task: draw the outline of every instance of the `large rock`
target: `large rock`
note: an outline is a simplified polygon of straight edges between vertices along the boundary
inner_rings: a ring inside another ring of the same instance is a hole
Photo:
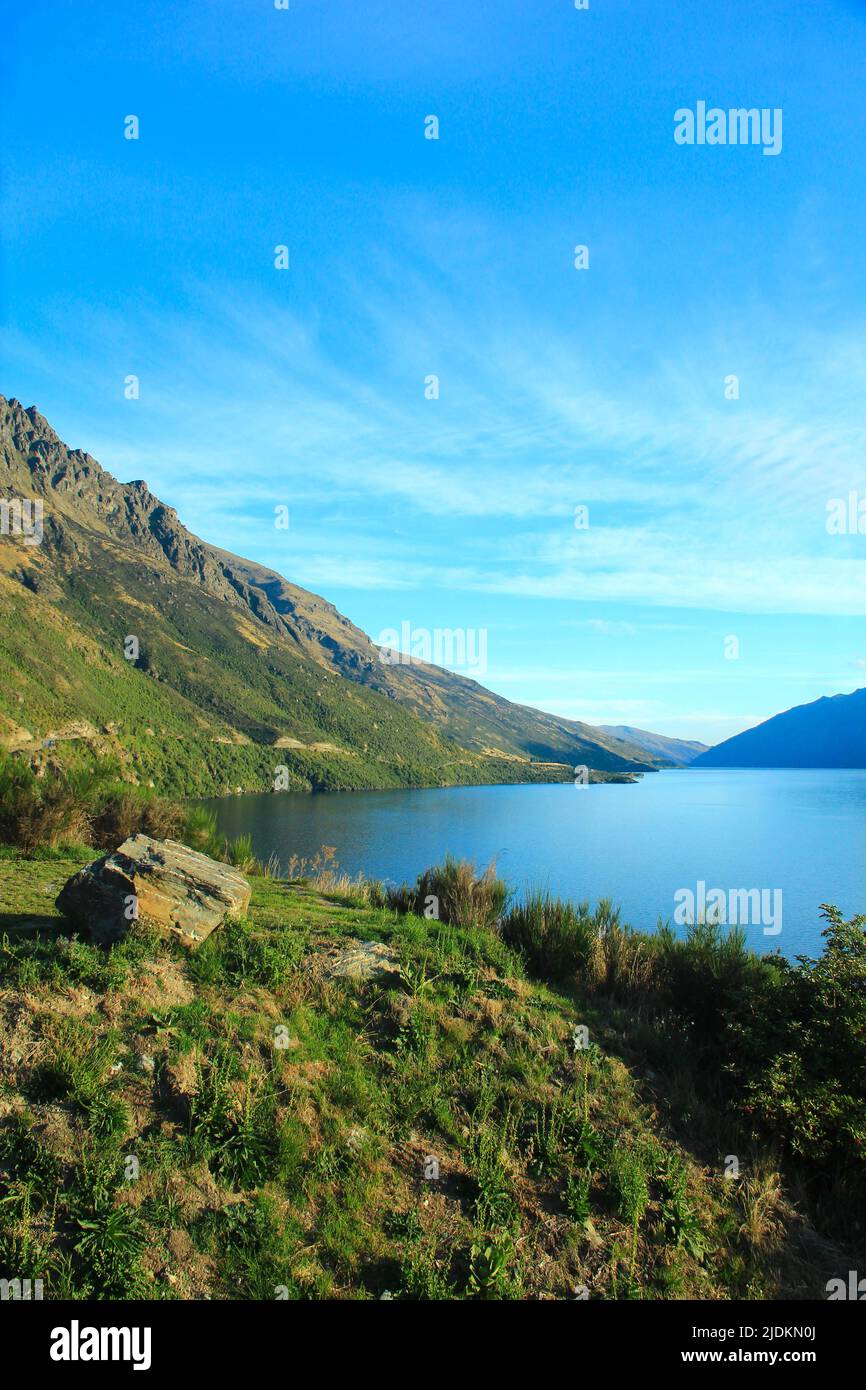
[[[346,944],[329,946],[317,956],[318,969],[325,978],[343,978],[363,982],[371,980],[396,986],[400,985],[401,975],[400,959],[394,951],[381,942],[356,940]]]
[[[106,943],[122,938],[134,918],[151,923],[188,946],[195,948],[227,917],[244,914],[252,894],[246,878],[235,869],[172,840],[156,840],[140,833],[128,839],[115,850],[83,868],[66,882],[55,903],[63,913],[83,921],[99,942]]]

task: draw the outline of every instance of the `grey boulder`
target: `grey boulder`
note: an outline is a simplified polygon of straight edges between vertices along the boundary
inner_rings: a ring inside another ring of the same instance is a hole
[[[154,839],[138,833],[122,843],[117,849],[84,867],[67,881],[56,900],[57,909],[87,926],[96,940],[105,944],[121,939],[136,920],[147,922],[193,949],[228,917],[241,916],[248,907],[251,891],[248,881],[239,871],[174,841]]]

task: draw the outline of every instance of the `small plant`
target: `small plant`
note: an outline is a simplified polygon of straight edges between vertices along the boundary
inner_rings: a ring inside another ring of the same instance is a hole
[[[427,961],[419,963],[409,960],[400,965],[400,978],[407,991],[412,997],[417,998],[429,993],[440,976],[429,976],[427,972]]]
[[[632,1232],[630,1251],[630,1275],[634,1277],[637,1258],[639,1227],[649,1203],[650,1195],[647,1173],[642,1155],[636,1149],[614,1150],[613,1180],[620,1216],[631,1224]]]
[[[422,1301],[439,1301],[448,1299],[454,1296],[455,1291],[442,1262],[438,1257],[435,1240],[424,1236],[419,1222],[408,1228],[403,1244],[403,1253],[400,1262],[400,1277],[401,1293],[407,1298]]]
[[[279,1151],[279,1139],[275,1119],[275,1101],[271,1087],[249,1074],[242,1078],[237,1077],[232,1055],[228,1051],[205,1067],[198,1066],[198,1086],[191,1102],[190,1119],[190,1150],[195,1159],[204,1158],[214,1176],[236,1187],[255,1187],[275,1172]]]
[[[691,1257],[700,1262],[705,1258],[707,1242],[694,1206],[688,1195],[688,1173],[684,1162],[676,1155],[666,1161],[660,1174],[661,1197],[660,1202],[660,1217],[666,1238],[678,1248],[684,1249]]]
[[[470,1250],[470,1268],[467,1291],[470,1297],[486,1300],[513,1297],[517,1293],[516,1282],[512,1273],[515,1260],[515,1249],[513,1237],[507,1232],[503,1232],[494,1239],[473,1244]]]
[[[576,1144],[576,1150],[584,1167],[593,1171],[598,1168],[606,1152],[606,1145],[604,1139],[591,1124],[585,1123],[579,1128]]]
[[[21,1271],[29,1272],[23,1277],[42,1278],[56,1265],[57,1251],[53,1246],[56,1228],[58,1192],[54,1192],[50,1211],[43,1213],[43,1204],[35,1181],[14,1183],[4,1198],[0,1199],[0,1215],[2,1222],[0,1229],[0,1278],[13,1279],[21,1277]]]
[[[589,1223],[591,1216],[591,1199],[592,1177],[588,1170],[575,1174],[569,1174],[566,1179],[565,1201],[566,1209],[571,1219],[580,1227],[584,1227]]]
[[[107,1073],[115,1058],[119,1039],[114,1031],[100,1035],[89,1023],[60,1016],[47,1024],[43,1037],[43,1060],[35,1075],[35,1089],[42,1097],[69,1097],[84,1107],[97,1106],[101,1099]]]
[[[527,1159],[531,1169],[537,1176],[549,1176],[558,1172],[561,1168],[565,1151],[574,1135],[575,1119],[573,1108],[560,1098],[550,1102],[544,1102],[536,1106],[526,1144]]]
[[[510,1227],[518,1220],[519,1210],[512,1191],[512,1185],[505,1161],[506,1145],[511,1136],[513,1126],[511,1116],[507,1114],[498,1132],[494,1116],[486,1108],[483,1101],[476,1111],[475,1122],[468,1143],[469,1159],[477,1184],[477,1193],[474,1205],[475,1216],[479,1225],[486,1228]]]
[[[101,1207],[86,1218],[79,1218],[77,1224],[83,1233],[74,1248],[88,1280],[97,1296],[107,1298],[132,1298],[144,1296],[145,1280],[139,1263],[146,1239],[144,1227],[137,1216],[126,1206]]]

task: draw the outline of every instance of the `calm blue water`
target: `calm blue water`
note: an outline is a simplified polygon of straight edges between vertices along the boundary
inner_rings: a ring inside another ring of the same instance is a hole
[[[748,941],[757,951],[780,949],[786,956],[821,953],[819,904],[830,901],[849,915],[866,910],[866,770],[686,770],[648,774],[638,784],[580,787],[561,785],[489,787],[309,795],[287,793],[252,795],[206,802],[217,812],[220,831],[231,837],[249,831],[258,856],[312,855],[323,845],[335,846],[341,868],[399,882],[451,853],[483,865],[495,858],[499,872],[517,890],[533,884],[574,899],[614,898],[632,925],[652,930],[658,918],[674,919],[677,890],[691,889],[696,897],[699,879],[709,888],[782,890],[781,933],[765,936],[762,917],[747,927]]]

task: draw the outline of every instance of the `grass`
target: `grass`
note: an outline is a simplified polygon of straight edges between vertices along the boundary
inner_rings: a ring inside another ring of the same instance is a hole
[[[678,1298],[820,1296],[826,1279],[856,1265],[857,1252],[810,1228],[807,1209],[779,1160],[718,1116],[681,1047],[685,1019],[670,1017],[669,981],[684,979],[687,957],[665,938],[652,947],[624,930],[610,909],[567,911],[545,899],[509,910],[494,877],[452,864],[420,876],[411,904],[436,887],[447,917],[419,915],[370,885],[344,885],[325,859],[326,885],[256,876],[248,918],[227,924],[191,955],[138,926],[125,942],[104,952],[72,936],[52,905],[58,888],[88,855],[80,851],[66,859],[0,856],[6,934],[0,964],[0,1277],[43,1278],[47,1298],[463,1299]],[[385,944],[399,972],[366,984],[331,974],[332,955],[363,940]],[[748,966],[702,939],[691,962],[732,998]],[[739,1153],[739,1174],[726,1177],[725,1156]]]
[[[328,669],[263,624],[243,622],[225,600],[160,564],[144,562],[136,546],[125,553],[88,531],[86,545],[97,547],[95,559],[70,574],[62,562],[51,567],[61,592],[49,600],[0,570],[0,596],[6,620],[0,633],[0,732],[20,738],[20,762],[87,775],[106,758],[122,765],[125,783],[181,798],[273,790],[278,768],[282,787],[294,791],[571,781],[576,758],[600,764],[594,778],[622,780],[629,774],[602,770],[623,763],[616,753],[550,729],[552,763],[535,763],[522,746],[535,738],[520,706],[508,707],[509,732],[497,727],[502,754],[482,751],[492,740],[483,709],[449,713],[446,728],[436,728],[438,701],[421,718],[413,699],[404,702]],[[124,637],[136,632],[142,640],[142,660],[133,664],[123,658]],[[39,799],[31,843],[53,825],[43,798]],[[53,747],[42,746],[57,733]]]
[[[403,913],[409,912],[426,919],[434,919],[466,928],[485,930],[498,925],[503,915],[509,896],[507,885],[497,877],[494,864],[490,864],[482,874],[478,874],[474,865],[467,861],[459,861],[448,855],[442,865],[426,869],[419,876],[414,887],[404,884],[398,888],[388,890],[384,898],[389,906]]]
[[[575,905],[536,890],[512,908],[503,922],[503,938],[522,955],[530,971],[539,978],[565,979],[598,969],[599,942],[603,931],[606,905],[602,904],[596,913],[591,912],[588,904]]]

